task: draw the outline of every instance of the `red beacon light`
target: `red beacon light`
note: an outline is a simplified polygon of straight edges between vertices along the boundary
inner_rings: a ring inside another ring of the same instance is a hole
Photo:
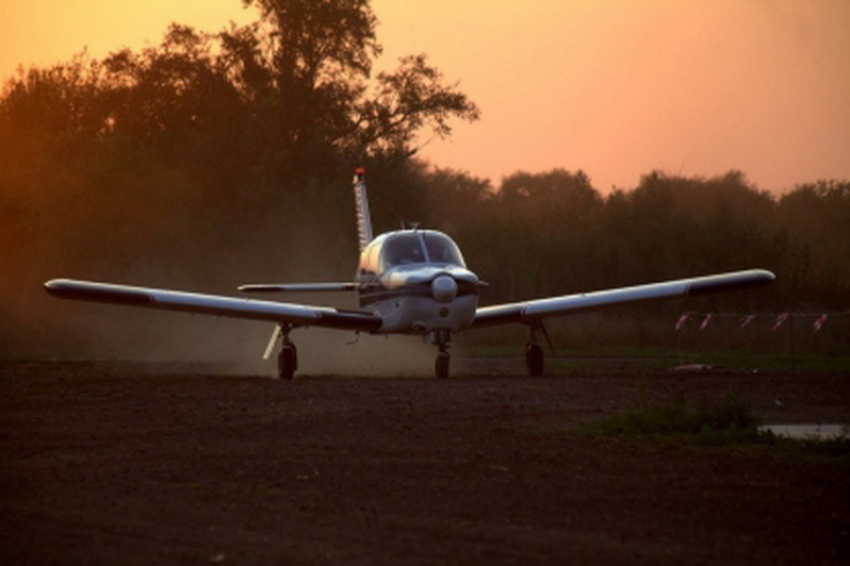
[[[355,175],[359,177],[365,176],[365,174],[366,172],[364,167],[357,167],[355,170]]]

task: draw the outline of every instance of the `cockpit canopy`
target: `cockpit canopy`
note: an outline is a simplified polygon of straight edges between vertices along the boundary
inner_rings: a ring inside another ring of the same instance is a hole
[[[449,237],[440,232],[428,230],[406,230],[382,235],[375,239],[364,251],[361,261],[361,270],[366,272],[381,273],[391,268],[403,265],[421,264],[425,263],[451,265],[465,267],[465,263],[458,247]]]

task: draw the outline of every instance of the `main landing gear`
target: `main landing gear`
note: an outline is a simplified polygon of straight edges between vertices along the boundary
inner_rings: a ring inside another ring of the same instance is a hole
[[[297,350],[294,344],[289,337],[290,327],[285,327],[280,329],[281,341],[281,349],[278,355],[278,374],[281,379],[286,380],[292,380],[298,367],[297,354]]]
[[[530,333],[530,338],[525,349],[525,361],[529,376],[542,376],[544,368],[544,357],[543,350],[538,341],[538,333],[542,335],[554,353],[554,348],[547,332],[540,320],[529,323]]]
[[[530,342],[526,344],[525,355],[525,362],[529,376],[538,376],[542,375],[544,367],[544,357],[542,347],[538,344],[534,342]]]

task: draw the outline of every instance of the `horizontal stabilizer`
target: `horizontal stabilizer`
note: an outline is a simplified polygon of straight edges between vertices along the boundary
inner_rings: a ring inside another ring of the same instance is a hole
[[[238,290],[242,292],[257,293],[288,292],[318,292],[341,291],[353,291],[357,289],[357,283],[302,283],[298,284],[247,284],[239,286]]]

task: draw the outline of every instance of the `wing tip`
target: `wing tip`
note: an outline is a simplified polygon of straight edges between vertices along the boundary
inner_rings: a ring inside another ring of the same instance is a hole
[[[244,284],[237,287],[238,291],[246,293],[269,293],[278,292],[282,290],[280,285],[266,284]]]
[[[109,284],[63,279],[53,279],[44,284],[45,290],[52,296],[64,299],[70,299],[126,305],[141,305],[150,304],[155,302],[151,296],[140,289]]]
[[[692,296],[727,291],[739,290],[743,289],[766,286],[772,283],[776,280],[776,275],[771,271],[764,269],[752,269],[750,270],[735,272],[717,276],[710,276],[693,281],[689,287],[687,294]]]
[[[70,280],[57,278],[58,279],[52,279],[44,283],[43,286],[46,292],[52,295],[56,296],[60,296],[67,288],[67,284]]]

